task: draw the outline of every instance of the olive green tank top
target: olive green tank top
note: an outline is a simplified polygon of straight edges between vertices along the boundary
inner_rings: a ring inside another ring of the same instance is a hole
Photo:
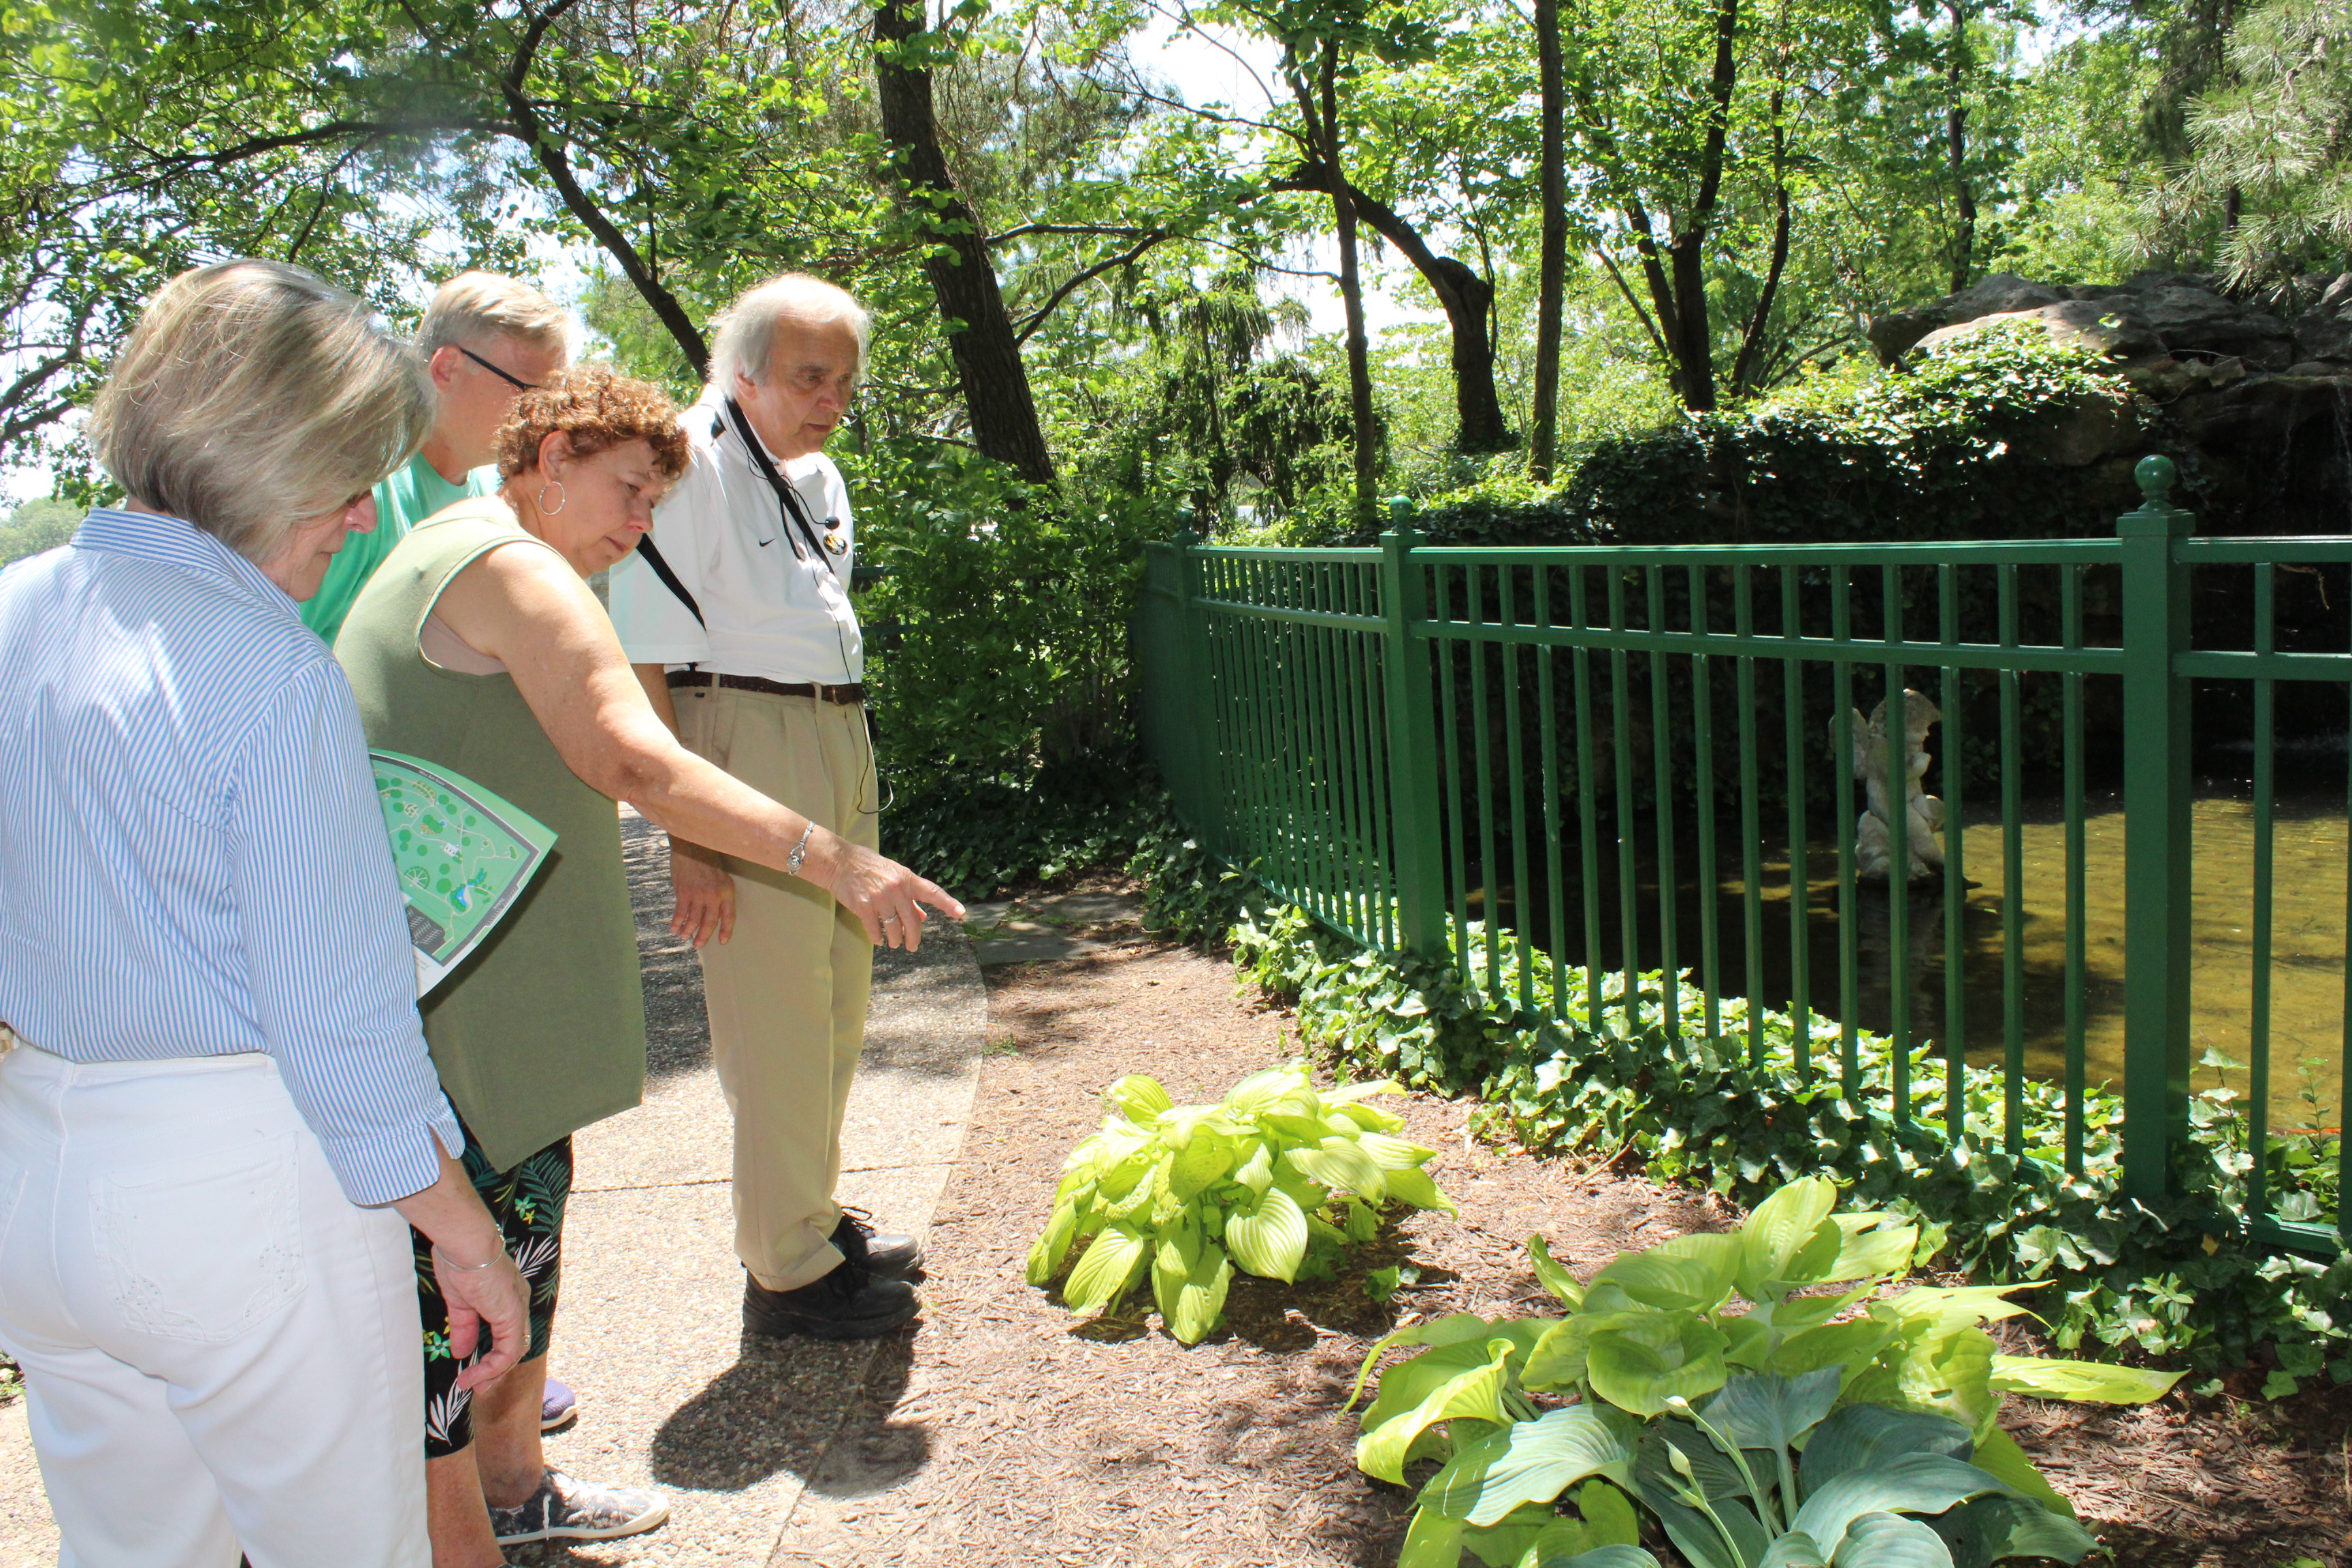
[[[503,501],[491,498],[460,500],[415,526],[370,579],[345,620],[334,648],[355,694],[370,746],[412,754],[465,775],[533,816],[559,836],[550,859],[499,928],[420,1005],[426,1038],[446,1092],[490,1163],[502,1172],[575,1130],[640,1103],[646,1064],[646,1024],[639,963],[614,802],[582,782],[564,763],[509,674],[466,674],[430,663],[419,649],[420,632],[446,587],[462,569],[489,550],[510,543],[551,549],[523,531]]]

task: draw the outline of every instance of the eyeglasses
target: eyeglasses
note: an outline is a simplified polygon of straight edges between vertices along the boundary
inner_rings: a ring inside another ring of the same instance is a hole
[[[494,363],[461,345],[453,345],[460,353],[477,364],[496,375],[520,392],[537,390],[541,384],[523,381]]]

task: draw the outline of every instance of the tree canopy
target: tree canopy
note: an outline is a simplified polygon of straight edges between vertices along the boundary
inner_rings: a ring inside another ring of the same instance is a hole
[[[749,281],[788,268],[814,270],[856,290],[877,313],[877,356],[852,435],[853,461],[903,465],[906,442],[973,454],[1055,505],[1183,508],[1227,529],[1360,518],[1373,494],[1570,461],[1597,439],[1864,363],[1867,318],[2008,269],[2054,281],[2106,282],[2137,267],[2226,270],[2243,286],[2344,266],[2352,239],[2348,0],[32,0],[0,12],[0,84],[13,133],[0,152],[0,462],[47,467],[68,495],[97,484],[71,438],[77,416],[137,308],[169,272],[210,257],[263,254],[311,266],[406,320],[442,274],[473,264],[541,275],[575,299],[606,353],[685,392],[701,374],[710,314]],[[1244,93],[1202,92],[1166,62],[1223,50]]]

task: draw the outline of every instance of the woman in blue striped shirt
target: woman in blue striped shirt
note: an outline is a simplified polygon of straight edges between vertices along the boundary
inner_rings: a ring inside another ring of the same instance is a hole
[[[289,266],[239,260],[181,274],[148,305],[91,413],[87,434],[129,500],[93,511],[68,546],[0,571],[0,1010],[20,1043],[0,1058],[0,1345],[24,1368],[31,1432],[68,1560],[88,1568],[223,1568],[242,1552],[255,1568],[425,1568],[429,1562],[416,1410],[422,1394],[408,1225],[431,1237],[456,1338],[491,1332],[495,1351],[467,1373],[478,1384],[512,1365],[524,1314],[520,1278],[455,1154],[463,1142],[421,1037],[404,918],[352,696],[328,650],[296,617],[348,532],[373,525],[369,489],[416,447],[431,416],[422,366],[350,296]]]

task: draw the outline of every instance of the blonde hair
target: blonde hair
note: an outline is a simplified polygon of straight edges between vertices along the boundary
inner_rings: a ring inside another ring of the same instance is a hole
[[[241,258],[192,269],[169,280],[144,309],[94,404],[85,430],[101,464],[131,498],[196,525],[252,561],[268,560],[295,526],[319,519],[363,493],[409,458],[431,429],[435,398],[424,361],[351,294],[293,266]]]
[[[771,279],[750,289],[713,320],[710,383],[724,389],[737,373],[755,383],[763,382],[768,373],[777,327],[784,321],[847,325],[857,342],[859,374],[865,371],[870,334],[870,315],[850,293],[807,273],[789,273]]]
[[[539,289],[510,277],[471,269],[450,279],[438,288],[425,314],[417,337],[418,349],[428,358],[441,347],[471,345],[489,336],[508,335],[543,348],[568,347],[570,314]]]

